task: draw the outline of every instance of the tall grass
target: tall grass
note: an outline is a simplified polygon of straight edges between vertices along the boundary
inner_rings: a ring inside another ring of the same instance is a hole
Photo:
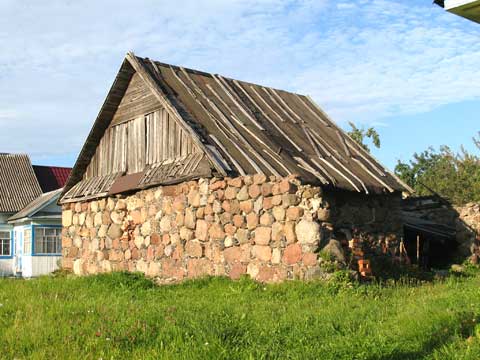
[[[116,273],[89,277],[47,277],[31,280],[0,280],[0,358],[65,359],[278,359],[480,359],[480,347],[480,275],[463,278],[450,278],[440,283],[357,286],[338,282],[332,284],[291,282],[277,285],[264,285],[245,279],[235,282],[221,278],[210,278],[187,282],[180,285],[158,286],[136,274]]]

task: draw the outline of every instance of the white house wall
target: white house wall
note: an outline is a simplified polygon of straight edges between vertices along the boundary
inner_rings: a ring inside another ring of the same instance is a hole
[[[14,232],[17,232],[16,242],[14,245],[15,252],[13,258],[8,260],[0,260],[0,275],[9,276],[14,274],[19,261],[21,261],[21,276],[26,278],[39,276],[48,274],[58,269],[59,260],[61,259],[61,255],[41,255],[23,254],[23,250],[24,230],[30,228],[31,230],[33,226],[60,226],[60,219],[58,220],[41,220],[23,221],[16,224],[13,228]],[[34,233],[32,230],[32,244],[34,240]],[[5,268],[5,272],[1,271]]]
[[[26,278],[39,276],[48,274],[58,269],[61,256],[41,256],[37,255],[33,256],[29,255],[25,255],[23,258],[23,266],[22,277],[26,277]]]
[[[11,276],[13,275],[14,260],[12,259],[0,259],[0,277]]]

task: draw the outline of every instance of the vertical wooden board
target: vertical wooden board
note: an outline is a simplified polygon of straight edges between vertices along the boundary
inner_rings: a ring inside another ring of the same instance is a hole
[[[156,145],[156,162],[161,162],[163,158],[162,153],[163,149],[162,134],[162,129],[163,123],[162,114],[164,110],[161,110],[155,113],[155,125],[156,133],[155,137]]]
[[[149,164],[151,163],[150,142],[151,140],[150,137],[150,114],[147,114],[145,117],[145,121],[146,141],[146,163]]]
[[[141,117],[136,120],[135,120],[137,128],[138,137],[137,141],[139,145],[139,160],[137,164],[137,172],[143,171],[145,169],[146,161],[146,138],[145,125],[146,125],[144,116],[141,116]]]
[[[157,130],[158,132],[156,140],[158,143],[158,160],[160,163],[163,159],[163,155],[162,157],[163,151],[163,140],[162,136],[163,126],[163,110],[160,110],[157,115]]]
[[[176,150],[177,146],[176,141],[176,123],[170,116],[169,118],[169,131],[170,129],[169,138],[170,145],[169,147],[171,151],[170,154],[171,158],[175,158],[176,156]]]
[[[162,141],[162,160],[166,160],[168,157],[168,141],[167,143],[168,137],[168,116],[166,111],[162,111],[162,137],[161,135]]]
[[[145,122],[143,115],[132,121],[128,122],[128,133],[127,140],[128,144],[127,151],[127,173],[133,173],[143,171],[145,166],[146,160],[146,155]]]
[[[177,146],[176,155],[177,157],[181,157],[182,155],[182,131],[181,127],[177,124],[176,129],[176,140]]]
[[[156,163],[157,159],[156,148],[156,125],[155,127],[156,118],[155,113],[147,115],[146,122],[146,130],[145,128],[147,141],[146,147],[147,157],[147,164],[152,164]]]
[[[167,158],[170,159],[173,157],[172,140],[172,128],[174,125],[170,116],[167,113],[167,122],[168,126],[167,137]]]

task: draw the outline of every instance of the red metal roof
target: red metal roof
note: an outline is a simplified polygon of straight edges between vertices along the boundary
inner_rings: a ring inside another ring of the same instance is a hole
[[[47,192],[52,191],[64,187],[65,184],[71,172],[71,168],[65,167],[46,166],[42,166],[34,165],[33,168],[36,176],[43,192]]]

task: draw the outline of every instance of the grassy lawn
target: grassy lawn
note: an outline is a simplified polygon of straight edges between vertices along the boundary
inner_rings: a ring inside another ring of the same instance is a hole
[[[278,285],[261,285],[246,279],[235,282],[220,278],[203,279],[172,286],[156,286],[139,275],[115,274],[88,277],[48,277],[32,280],[0,280],[0,358],[126,359],[130,358],[235,359],[480,359],[480,275],[476,274],[466,277],[451,277],[441,282],[418,285],[398,284],[394,286],[364,285],[349,286],[339,281],[331,284],[290,282]]]

